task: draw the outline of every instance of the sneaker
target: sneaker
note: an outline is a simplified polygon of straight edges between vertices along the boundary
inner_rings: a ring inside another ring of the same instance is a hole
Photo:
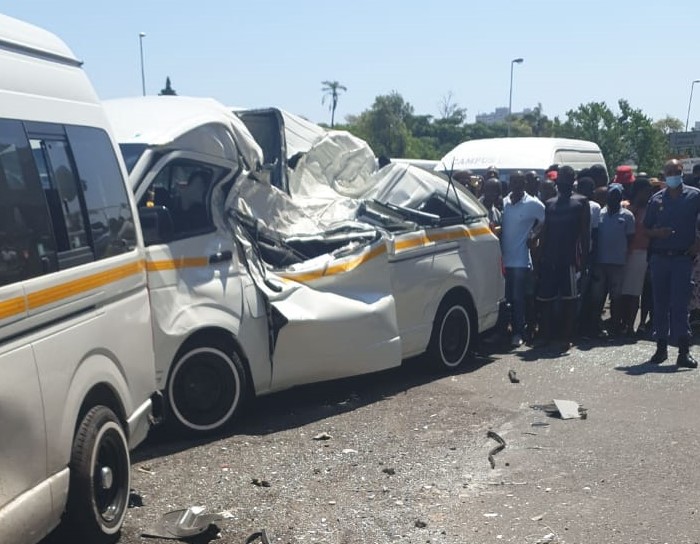
[[[522,336],[518,334],[514,334],[512,337],[511,342],[511,346],[516,348],[522,346],[523,342]]]
[[[693,357],[690,353],[679,353],[677,358],[676,365],[679,367],[695,369],[698,368],[698,363]]]

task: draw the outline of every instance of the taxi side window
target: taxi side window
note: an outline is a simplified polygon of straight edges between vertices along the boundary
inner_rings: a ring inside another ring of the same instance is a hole
[[[30,134],[30,143],[50,213],[58,251],[58,263],[60,269],[69,268],[94,260],[91,245],[91,236],[87,229],[87,222],[82,201],[82,192],[72,160],[68,143],[61,133],[54,134],[38,135]]]
[[[5,285],[38,276],[56,268],[56,247],[52,232],[50,219],[38,173],[33,163],[32,153],[21,121],[0,119],[0,285]]]
[[[90,127],[66,126],[66,132],[76,164],[88,214],[90,228],[94,244],[95,259],[99,259],[127,252],[136,246],[136,234],[134,222],[120,168],[108,135],[101,129]]]
[[[212,231],[214,227],[211,217],[209,203],[211,190],[214,182],[221,177],[222,169],[194,161],[186,160],[178,160],[168,164],[157,174],[139,203],[139,207],[164,207],[169,211],[172,218],[174,230],[173,234],[175,239],[181,239]]]

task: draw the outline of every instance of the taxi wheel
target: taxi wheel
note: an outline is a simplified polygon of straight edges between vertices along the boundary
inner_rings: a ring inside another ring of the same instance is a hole
[[[81,537],[79,541],[97,544],[109,544],[117,540],[127,510],[130,487],[130,462],[128,442],[122,426],[114,412],[105,406],[95,406],[83,417],[74,439],[70,464],[70,481],[66,517],[67,527],[69,531]]]
[[[457,298],[449,298],[442,301],[438,309],[434,323],[428,353],[432,366],[439,370],[455,370],[469,358],[473,332],[473,322],[469,303]]]
[[[188,350],[175,361],[168,385],[167,393],[171,414],[171,421],[188,434],[208,434],[218,431],[228,423],[242,403],[246,389],[246,376],[243,365],[235,351],[221,346],[206,346],[200,345]]]

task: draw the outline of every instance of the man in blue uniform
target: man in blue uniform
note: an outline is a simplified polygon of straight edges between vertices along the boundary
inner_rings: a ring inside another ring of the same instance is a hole
[[[691,274],[694,255],[698,253],[700,246],[696,233],[698,215],[700,211],[700,190],[683,184],[682,165],[678,160],[670,160],[663,166],[667,188],[657,193],[650,199],[644,221],[644,225],[650,238],[650,266],[654,306],[653,323],[657,346],[650,362],[658,365],[668,359],[669,324],[670,328],[670,340],[678,345],[678,355],[676,363],[678,367],[697,368],[698,364],[690,353],[690,334],[688,322],[688,306],[691,294]]]

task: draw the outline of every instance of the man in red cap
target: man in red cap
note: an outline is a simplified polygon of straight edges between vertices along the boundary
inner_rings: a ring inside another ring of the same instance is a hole
[[[613,183],[618,183],[622,185],[623,189],[623,199],[629,200],[630,196],[630,191],[634,182],[636,178],[635,177],[631,166],[627,165],[621,165],[617,167],[615,177],[614,175]]]

